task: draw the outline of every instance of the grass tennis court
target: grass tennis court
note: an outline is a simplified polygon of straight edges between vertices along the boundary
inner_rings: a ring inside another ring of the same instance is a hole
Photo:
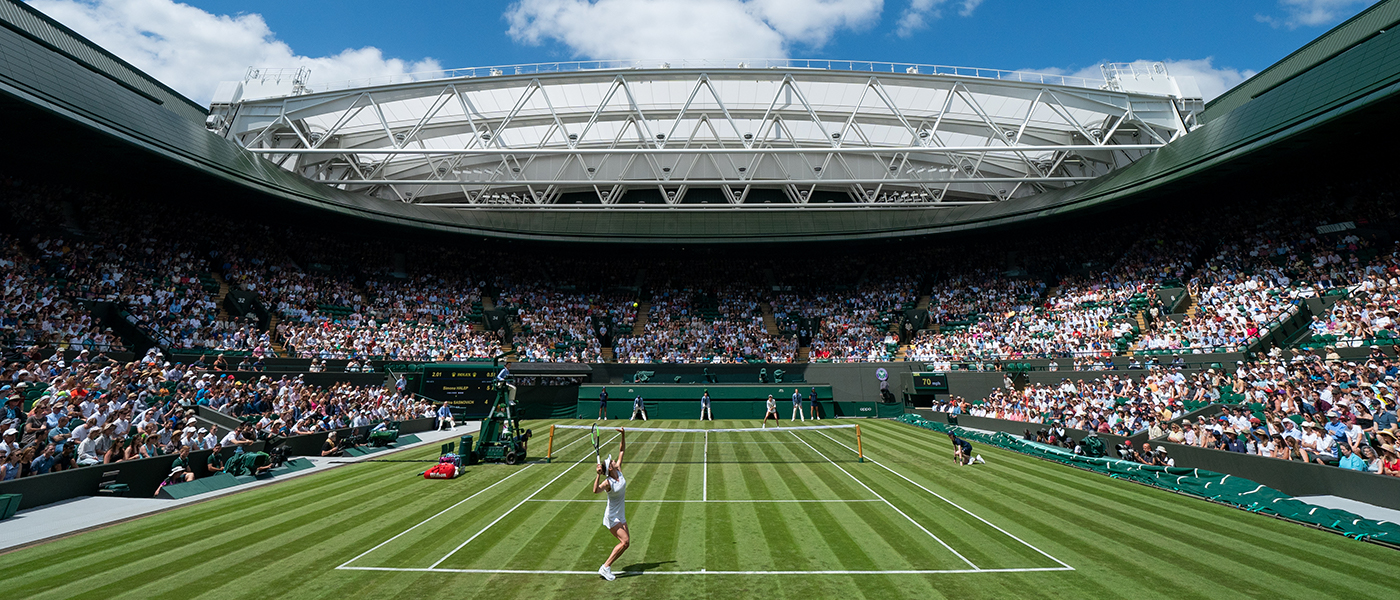
[[[585,431],[559,430],[552,464],[471,466],[459,480],[430,481],[415,477],[427,464],[367,462],[315,474],[0,556],[0,588],[23,598],[114,597],[229,598],[440,598],[489,597],[550,598],[609,593],[625,597],[921,598],[1200,597],[1229,593],[1283,597],[1389,597],[1395,550],[978,445],[988,464],[957,467],[945,437],[898,423],[862,420],[865,462],[858,462],[852,430],[745,433],[629,433],[625,468],[632,546],[614,567],[619,580],[605,583],[595,573],[615,541],[602,526],[603,496],[590,494],[595,459]],[[752,427],[752,422],[610,422],[651,428]],[[411,450],[392,458],[434,458],[437,447]],[[536,436],[530,451],[543,455],[543,436]],[[535,432],[547,431],[549,422],[532,422]]]

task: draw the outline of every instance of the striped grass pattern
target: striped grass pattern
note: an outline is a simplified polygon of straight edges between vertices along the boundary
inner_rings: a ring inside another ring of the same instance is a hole
[[[455,481],[429,481],[417,477],[421,463],[362,463],[266,486],[0,556],[0,587],[12,598],[535,598],[570,598],[603,593],[625,598],[940,598],[1199,597],[1235,594],[1245,597],[1395,597],[1393,572],[1400,555],[1386,548],[987,447],[976,447],[988,464],[958,467],[945,437],[889,421],[862,421],[867,462],[856,462],[852,436],[837,432],[629,435],[624,475],[629,479],[627,515],[634,543],[613,569],[627,574],[607,583],[593,574],[615,542],[602,526],[603,496],[590,494],[594,463],[585,431],[556,438],[554,463],[474,466]],[[646,427],[744,427],[748,422],[651,421]],[[395,458],[431,458],[437,449],[420,447]],[[546,431],[550,422],[533,422],[534,431]],[[616,440],[603,449],[616,455]]]

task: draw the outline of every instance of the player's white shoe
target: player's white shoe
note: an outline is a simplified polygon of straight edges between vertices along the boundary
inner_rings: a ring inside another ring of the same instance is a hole
[[[599,574],[604,580],[611,581],[615,580],[615,576],[612,572],[609,566],[605,565],[600,567],[598,571]]]
[[[985,460],[979,455],[978,454],[975,458],[975,462],[979,464],[985,464]]]

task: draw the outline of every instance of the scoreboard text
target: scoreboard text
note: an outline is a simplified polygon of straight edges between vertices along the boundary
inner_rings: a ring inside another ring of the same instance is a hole
[[[916,372],[912,374],[914,394],[939,393],[948,391],[948,382],[946,373],[926,372]]]
[[[419,394],[436,402],[447,402],[454,414],[467,419],[476,419],[486,417],[494,400],[494,393],[491,388],[491,384],[499,369],[488,367],[474,367],[454,368],[434,367],[425,370]]]

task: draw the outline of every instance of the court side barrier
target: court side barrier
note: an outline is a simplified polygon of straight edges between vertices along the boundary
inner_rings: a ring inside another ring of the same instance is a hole
[[[99,486],[105,483],[120,483],[129,486],[126,497],[137,498],[152,498],[161,481],[168,477],[175,455],[164,456],[83,467],[7,481],[0,484],[0,494],[22,494],[23,498],[17,509],[24,510],[79,497],[100,495]],[[198,479],[207,476],[206,463],[210,450],[191,452],[190,462]],[[264,451],[264,442],[259,441],[249,447],[249,451]],[[232,456],[234,450],[226,448],[222,450],[225,457]]]
[[[328,430],[314,433],[291,436],[282,439],[282,443],[289,448],[291,456],[320,456],[324,444],[329,434]],[[419,418],[399,422],[397,430],[400,436],[418,433],[432,430],[436,424],[436,418]],[[367,438],[372,427],[368,426],[343,428],[335,430],[339,438],[343,439],[352,434]]]
[[[1020,436],[1026,431],[1034,432],[1039,429],[1051,427],[1047,424],[1000,419],[963,414],[957,416],[956,425],[979,430],[1006,433],[1013,436]],[[1131,437],[1126,437],[1110,434],[1096,434],[1105,442],[1105,451],[1111,456],[1117,456],[1117,446],[1126,442],[1132,443],[1137,448],[1147,439],[1146,432]],[[951,415],[946,412],[918,409],[911,413],[930,421],[947,424]],[[1066,434],[1071,438],[1078,440],[1088,435],[1088,431],[1066,428]]]
[[[1276,516],[1334,531],[1355,539],[1400,544],[1400,524],[1369,520],[1350,512],[1308,504],[1272,488],[1247,479],[1200,469],[1152,466],[1115,459],[1085,457],[1066,450],[1024,440],[1002,432],[989,434],[926,420],[914,414],[908,414],[898,420],[911,425],[943,433],[951,432],[966,439],[1110,476],[1235,506],[1248,511]]]

